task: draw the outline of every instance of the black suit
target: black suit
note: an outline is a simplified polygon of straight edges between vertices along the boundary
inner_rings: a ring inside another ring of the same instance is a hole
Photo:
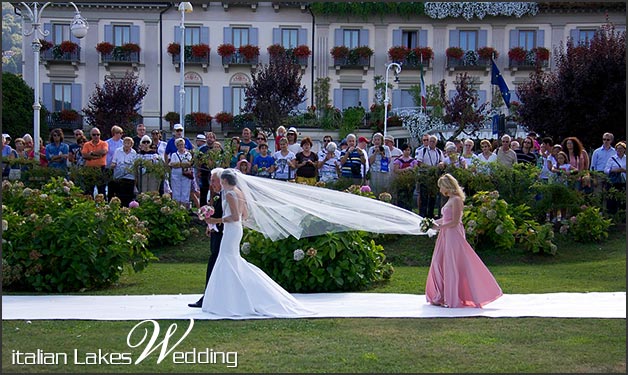
[[[223,224],[217,224],[218,232],[212,232],[210,239],[210,246],[211,254],[208,262],[206,274],[206,280],[205,287],[209,280],[212,271],[216,262],[218,256],[223,235]],[[222,218],[223,214],[222,201],[222,194],[212,194],[216,199],[212,198],[214,210],[214,212],[210,217],[217,218]]]

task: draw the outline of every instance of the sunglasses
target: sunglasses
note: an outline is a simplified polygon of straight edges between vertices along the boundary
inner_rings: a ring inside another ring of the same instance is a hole
[[[604,138],[603,141],[611,141],[611,139],[608,139]]]
[[[92,134],[90,135],[92,136],[100,136],[100,133],[94,133]]]
[[[140,143],[145,144],[149,144],[152,142],[148,141],[143,141]]]
[[[266,139],[262,137],[258,137],[257,140],[264,140],[265,142]]]

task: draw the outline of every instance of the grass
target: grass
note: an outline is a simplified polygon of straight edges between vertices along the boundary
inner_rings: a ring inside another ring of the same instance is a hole
[[[196,321],[191,332],[176,351],[233,351],[238,353],[238,368],[230,368],[223,364],[174,364],[170,356],[157,364],[158,350],[138,365],[70,365],[63,366],[11,365],[11,350],[27,352],[42,349],[48,352],[72,352],[78,348],[79,356],[89,352],[130,352],[136,359],[141,350],[127,347],[126,338],[136,321],[105,322],[97,321],[3,321],[2,334],[3,372],[100,372],[121,373],[132,372],[155,373],[180,372],[389,372],[494,372],[527,373],[565,372],[576,373],[626,373],[626,319],[467,318],[437,319],[286,319],[235,321]],[[505,293],[544,293],[551,292],[626,291],[626,243],[624,230],[612,233],[608,241],[600,244],[580,244],[559,240],[559,253],[554,257],[514,252],[483,250],[478,253],[492,271]],[[190,239],[185,245],[156,250],[161,260],[139,274],[125,272],[117,286],[89,294],[201,294],[209,246],[208,242],[199,237]],[[422,237],[402,236],[384,243],[388,258],[396,267],[391,281],[376,285],[366,292],[423,294],[434,239]],[[159,322],[162,336],[169,325],[176,322],[179,329],[172,339],[177,340],[189,322],[164,320]]]

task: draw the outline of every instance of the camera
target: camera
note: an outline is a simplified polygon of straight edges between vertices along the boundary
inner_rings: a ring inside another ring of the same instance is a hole
[[[384,151],[384,146],[382,146],[380,145],[378,149],[378,151],[384,153],[385,149]]]

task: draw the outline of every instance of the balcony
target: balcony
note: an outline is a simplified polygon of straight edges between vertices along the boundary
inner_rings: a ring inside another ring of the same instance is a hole
[[[422,64],[423,70],[425,70],[432,67],[432,59],[424,60],[421,62],[415,59],[404,59],[397,61],[393,61],[400,64],[404,70],[419,70]]]
[[[201,66],[206,73],[207,69],[210,64],[210,59],[209,54],[202,57],[190,55],[188,57],[187,53],[184,57],[184,61],[186,65],[190,65]],[[177,72],[180,67],[180,54],[173,54],[172,57],[172,62],[177,70]]]
[[[105,64],[113,63],[130,64],[139,64],[140,61],[139,56],[139,52],[123,51],[114,51],[107,54],[101,53],[101,61]]]
[[[48,114],[46,120],[47,125],[49,130],[57,128],[64,130],[68,130],[83,129],[83,116],[73,111],[62,111],[60,112],[53,112]]]
[[[509,59],[509,68],[512,72],[519,70],[535,70],[538,65],[541,69],[548,68],[549,64],[549,60],[528,59],[521,61]]]
[[[483,70],[490,71],[491,65],[490,58],[484,58],[480,57],[474,58],[461,58],[447,57],[447,67],[450,71],[459,70]]]
[[[367,72],[370,66],[370,61],[371,57],[363,57],[357,56],[359,57],[339,57],[333,59],[336,70],[345,69],[362,69]]]
[[[80,47],[76,47],[76,50],[69,52],[62,52],[59,48],[53,48],[40,52],[40,60],[46,64],[51,63],[69,63],[75,65],[80,62]]]
[[[229,67],[233,65],[234,66],[249,66],[253,69],[255,69],[259,62],[259,55],[248,58],[243,54],[239,52],[235,52],[234,54],[222,56],[222,64],[225,69],[225,72],[228,72]]]

